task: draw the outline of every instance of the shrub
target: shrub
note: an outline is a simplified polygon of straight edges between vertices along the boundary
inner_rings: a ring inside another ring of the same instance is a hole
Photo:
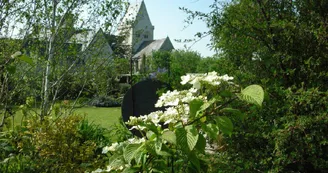
[[[7,143],[3,143],[8,151],[2,151],[2,158],[3,162],[0,163],[0,172],[82,172],[95,169],[96,167],[103,166],[105,161],[103,156],[101,155],[102,147],[110,143],[108,139],[104,136],[105,130],[96,125],[88,123],[88,121],[84,120],[79,116],[69,116],[52,120],[51,117],[46,117],[42,123],[35,117],[27,121],[26,122],[25,126],[19,128],[12,132],[8,132],[5,138]]]
[[[91,100],[91,101],[89,105],[91,106],[102,107],[116,107],[121,106],[121,101],[120,99],[116,99],[112,97],[106,96],[98,96]]]

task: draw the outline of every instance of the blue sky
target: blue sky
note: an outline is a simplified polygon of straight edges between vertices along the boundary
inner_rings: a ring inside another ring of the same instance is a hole
[[[205,23],[201,21],[196,21],[185,29],[184,28],[187,24],[183,22],[187,18],[187,14],[180,10],[179,11],[179,7],[185,7],[189,9],[204,12],[209,12],[210,10],[209,6],[214,2],[211,0],[144,0],[147,8],[150,19],[155,28],[154,38],[157,39],[164,38],[167,36],[169,36],[173,44],[176,49],[184,49],[185,43],[179,43],[173,40],[176,39],[191,39],[195,38],[194,35],[198,32],[209,31]],[[210,35],[195,44],[191,48],[191,50],[197,51],[204,57],[213,55],[215,51],[211,51],[207,46],[208,43],[210,43]],[[189,43],[185,46],[189,47],[193,43]],[[135,2],[137,0],[130,0],[131,2]]]

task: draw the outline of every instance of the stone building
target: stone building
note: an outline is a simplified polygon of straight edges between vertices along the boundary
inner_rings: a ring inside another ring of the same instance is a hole
[[[170,51],[174,49],[169,37],[164,38],[160,39],[154,39],[154,31],[155,27],[152,25],[144,0],[137,0],[130,4],[128,9],[123,19],[118,27],[117,35],[125,35],[125,41],[122,43],[130,47],[131,51],[132,58],[134,65],[135,71],[139,71],[142,66],[146,66],[145,62],[145,58],[151,56],[152,52],[161,50],[166,51]]]

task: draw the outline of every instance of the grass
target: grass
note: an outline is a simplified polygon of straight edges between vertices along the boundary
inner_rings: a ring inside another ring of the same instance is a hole
[[[76,114],[83,116],[91,123],[92,122],[95,124],[100,125],[100,126],[108,129],[110,126],[116,123],[119,123],[119,119],[121,116],[121,108],[119,107],[108,108],[88,107],[84,107],[80,108],[76,108],[75,111]],[[20,125],[22,121],[23,116],[21,111],[17,111],[16,114],[12,120],[14,126]]]
[[[101,126],[101,127],[108,128],[112,125],[116,123],[119,123],[119,119],[121,116],[121,109],[120,107],[108,108],[87,107],[82,107],[84,108],[77,108],[75,112],[80,115],[85,116],[85,118],[87,118],[89,122],[92,122]]]

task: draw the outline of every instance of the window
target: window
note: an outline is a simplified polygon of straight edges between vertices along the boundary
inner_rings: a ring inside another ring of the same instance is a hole
[[[144,35],[144,38],[148,38],[148,35]]]

